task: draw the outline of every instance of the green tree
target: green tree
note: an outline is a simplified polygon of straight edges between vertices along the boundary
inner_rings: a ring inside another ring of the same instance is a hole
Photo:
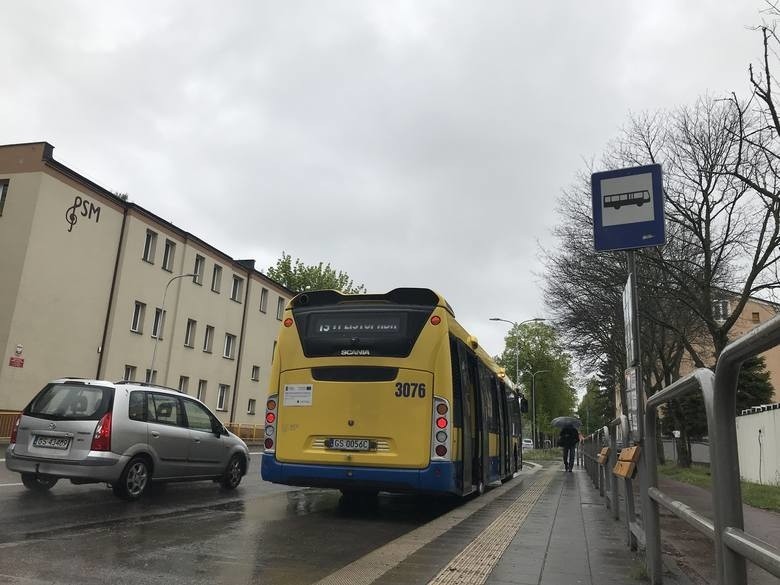
[[[751,407],[770,403],[774,392],[774,388],[769,380],[770,376],[766,369],[766,363],[763,355],[746,360],[743,364],[739,375],[737,389],[737,414],[743,410]]]
[[[295,292],[329,289],[336,290],[348,294],[366,293],[366,287],[362,284],[356,285],[346,272],[334,270],[330,264],[321,262],[317,264],[307,265],[299,258],[292,260],[291,255],[283,251],[281,256],[274,266],[269,267],[267,275]]]
[[[519,378],[515,370],[515,363],[520,364],[519,380],[523,387],[523,391],[533,409],[532,398],[536,398],[536,414],[537,432],[541,438],[554,438],[558,431],[550,426],[550,421],[557,416],[569,416],[573,414],[576,401],[576,394],[571,382],[573,376],[570,357],[562,348],[555,328],[541,323],[527,323],[512,327],[505,339],[506,346],[504,352],[495,359],[504,368],[514,381]],[[525,429],[531,430],[532,410],[523,421]]]
[[[601,386],[596,378],[591,378],[586,385],[586,392],[581,401],[577,410],[577,413],[583,424],[581,431],[583,435],[588,435],[600,428],[608,424],[614,417],[614,407],[612,398],[614,395],[610,388]]]

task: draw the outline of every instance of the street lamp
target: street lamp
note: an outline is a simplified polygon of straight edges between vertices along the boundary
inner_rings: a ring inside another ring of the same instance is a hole
[[[550,372],[550,370],[539,370],[532,373],[532,423],[533,433],[534,447],[535,449],[538,443],[537,430],[535,419],[535,377],[537,374]]]
[[[511,324],[516,328],[526,323],[533,322],[539,322],[547,320],[543,318],[533,318],[518,322],[496,317],[493,317],[488,320],[495,321],[499,321]],[[515,383],[519,384],[520,373],[519,366],[519,336],[515,335],[515,356],[516,358]]]
[[[190,273],[188,274],[181,274],[171,277],[168,281],[165,287],[161,306],[160,319],[156,333],[153,352],[149,374],[149,382],[153,382],[154,372],[154,368],[158,342],[163,328],[165,313],[165,304],[168,288],[174,280],[187,277],[195,277],[197,274]]]

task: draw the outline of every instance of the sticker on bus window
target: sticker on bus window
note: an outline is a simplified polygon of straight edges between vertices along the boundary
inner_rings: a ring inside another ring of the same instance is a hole
[[[289,384],[284,386],[283,405],[286,406],[312,406],[312,396],[313,386],[310,384]]]

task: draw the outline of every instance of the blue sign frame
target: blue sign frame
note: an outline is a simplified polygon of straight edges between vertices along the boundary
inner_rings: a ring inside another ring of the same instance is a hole
[[[643,166],[596,173],[591,174],[593,220],[594,230],[594,243],[596,251],[627,250],[666,244],[665,233],[663,184],[661,164]],[[601,182],[606,179],[614,179],[645,174],[651,174],[653,210],[653,220],[610,225],[603,225],[603,208],[602,187]]]

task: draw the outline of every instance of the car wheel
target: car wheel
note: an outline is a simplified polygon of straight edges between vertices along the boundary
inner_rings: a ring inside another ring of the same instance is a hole
[[[125,500],[132,501],[139,499],[144,493],[150,483],[151,477],[151,470],[147,459],[143,457],[134,457],[127,465],[120,476],[119,480],[112,485],[113,490],[115,495]]]
[[[241,482],[243,475],[243,458],[239,455],[233,455],[228,463],[220,483],[226,489],[235,489]]]
[[[35,492],[45,492],[52,488],[58,481],[58,478],[37,475],[29,473],[21,473],[22,484],[28,489]]]

